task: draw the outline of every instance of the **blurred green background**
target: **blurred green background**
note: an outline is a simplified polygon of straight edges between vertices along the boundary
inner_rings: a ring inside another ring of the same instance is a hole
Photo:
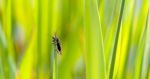
[[[150,79],[150,35],[150,0],[0,0],[0,79]],[[60,56],[55,49],[56,48],[52,43],[52,38],[55,34],[60,40],[62,49],[62,53]]]

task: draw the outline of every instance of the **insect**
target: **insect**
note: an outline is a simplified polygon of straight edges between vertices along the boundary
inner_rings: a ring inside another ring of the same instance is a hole
[[[56,50],[57,50],[58,54],[61,54],[61,46],[59,38],[58,38],[56,35],[52,37],[52,41],[55,46]]]

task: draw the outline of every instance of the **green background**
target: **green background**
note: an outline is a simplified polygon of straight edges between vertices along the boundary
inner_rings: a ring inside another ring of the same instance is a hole
[[[150,0],[0,0],[0,79],[150,79],[150,14]],[[61,55],[57,54],[56,47],[52,43],[52,37],[56,35],[60,39],[61,45],[62,50]]]

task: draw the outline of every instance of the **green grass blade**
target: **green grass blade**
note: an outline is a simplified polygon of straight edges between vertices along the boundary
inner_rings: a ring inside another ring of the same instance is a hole
[[[145,21],[146,21],[144,28],[141,35],[140,40],[138,47],[137,55],[136,59],[136,63],[134,64],[140,64],[136,66],[135,69],[135,74],[134,78],[142,78],[142,69],[144,57],[144,54],[147,52],[144,51],[146,43],[146,39],[148,28],[148,24],[149,10],[147,13],[147,17]],[[146,64],[147,64],[147,63],[146,62]]]
[[[128,39],[127,49],[125,57],[125,64],[123,65],[125,65],[122,72],[122,77],[120,78],[124,79],[128,78],[127,77],[128,72],[129,74],[128,69],[129,57],[131,53],[130,52],[132,45],[131,47],[132,43],[132,39],[134,39],[132,37],[133,33],[132,35],[133,31],[133,26],[135,17],[134,13],[135,15],[134,11],[135,13],[135,2],[137,1],[133,0],[133,4],[131,16],[131,21],[129,26],[130,26],[129,30]]]
[[[85,5],[84,12],[85,10],[84,15],[85,13],[84,17],[84,21],[85,37],[86,42],[85,46],[86,58],[85,57],[86,63],[86,78],[89,79],[105,79],[106,77],[105,67],[104,62],[105,64],[104,60],[103,49],[102,32],[101,32],[102,30],[100,24],[100,17],[99,15],[97,2],[96,0],[90,1],[92,0],[87,0],[83,3],[85,4],[84,7]]]
[[[35,53],[36,48],[35,44],[36,46],[35,42],[36,43],[35,39],[36,39],[35,35],[33,33],[33,37],[32,37],[30,42],[31,42],[27,48],[24,55],[20,65],[19,73],[17,75],[19,76],[16,78],[25,79],[33,79],[36,77],[33,75],[34,71],[33,73],[33,69],[35,62],[34,58],[35,59],[36,58],[35,55],[36,54],[38,53]]]
[[[7,0],[9,1],[4,1],[4,7],[3,5],[4,9],[4,10],[3,25],[5,26],[3,26],[5,34],[3,34],[7,37],[6,38],[7,43],[6,48],[5,47],[3,54],[4,52],[3,56],[7,57],[3,59],[5,59],[6,60],[2,60],[6,62],[5,64],[5,68],[7,68],[3,71],[5,71],[5,76],[7,73],[8,77],[7,75],[6,78],[13,79],[15,78],[15,71],[16,73],[15,66],[15,58],[14,60],[15,56],[15,52],[13,47],[12,32],[13,34],[12,29],[12,21],[13,23],[12,18],[12,10],[13,12],[12,7],[12,0]],[[6,70],[7,69],[9,70]]]
[[[99,23],[100,31],[100,35],[101,41],[100,39],[101,45],[101,49],[102,53],[100,54],[102,54],[103,64],[104,64],[102,68],[104,69],[104,75],[106,79],[107,79],[107,75],[106,66],[106,60],[105,56],[104,52],[105,54],[104,45],[103,36],[103,32],[101,22],[102,24],[101,19],[101,18],[98,7],[99,7],[97,2],[97,11],[99,19]]]
[[[53,79],[58,79],[58,72],[57,59],[57,51],[54,49],[56,49],[54,45],[52,51],[53,49],[52,54],[53,58],[52,56],[53,60],[52,58],[53,62]]]
[[[1,26],[1,21],[0,23],[0,79],[4,79],[5,78],[4,74],[5,75],[4,69],[3,65],[4,67],[4,60],[3,62],[4,59],[3,54],[3,50],[5,46],[4,43],[5,43],[4,39],[5,40],[4,34]]]
[[[112,57],[110,70],[109,77],[109,79],[112,79],[113,77],[114,68],[116,55],[117,46],[119,37],[120,30],[121,26],[121,22],[123,14],[124,4],[125,4],[125,0],[122,0],[121,8],[120,13],[118,24],[117,30],[116,34],[114,47]]]
[[[42,66],[41,61],[42,63],[41,59],[42,61],[41,56],[41,28],[42,30],[41,25],[41,0],[36,0],[35,3],[36,13],[35,11],[36,15],[36,20],[35,18],[36,22],[35,20],[36,24],[36,45],[37,59],[37,67],[36,65],[37,71],[37,77],[40,78],[42,70],[41,72],[41,64]]]
[[[149,32],[150,34],[150,25],[149,24],[150,20],[149,22],[150,18],[149,20],[150,15],[149,17],[150,12],[150,8],[149,6],[148,10],[146,22],[145,26],[146,30],[145,36],[147,37],[145,37],[146,39],[144,51],[144,53],[143,60],[141,66],[141,72],[140,76],[142,76],[139,78],[146,78],[147,77],[145,73],[146,72],[147,73],[149,68],[147,67],[150,67],[149,65],[150,61],[148,57],[149,55],[150,57],[150,52],[149,54],[150,50],[150,49],[149,50],[148,47],[149,47],[150,48],[150,46],[149,46],[148,45],[149,42],[150,44]]]

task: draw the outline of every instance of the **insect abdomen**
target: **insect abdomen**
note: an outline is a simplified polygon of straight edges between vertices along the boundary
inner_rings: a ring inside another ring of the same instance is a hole
[[[59,43],[57,43],[57,48],[60,53],[61,51],[61,47]]]

